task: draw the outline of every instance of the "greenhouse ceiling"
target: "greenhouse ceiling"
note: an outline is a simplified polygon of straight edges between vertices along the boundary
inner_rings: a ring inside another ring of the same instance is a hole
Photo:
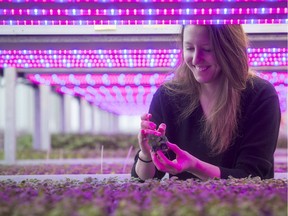
[[[157,88],[166,80],[173,76],[172,72],[179,63],[181,56],[178,34],[183,24],[242,24],[251,42],[248,50],[250,67],[258,71],[259,75],[273,83],[279,95],[282,110],[286,111],[287,73],[287,1],[223,0],[204,1],[198,0],[103,0],[0,0],[0,68],[16,67],[18,75],[28,80],[29,83],[50,85],[56,92],[84,98],[90,103],[115,114],[139,115],[147,110],[153,95]]]

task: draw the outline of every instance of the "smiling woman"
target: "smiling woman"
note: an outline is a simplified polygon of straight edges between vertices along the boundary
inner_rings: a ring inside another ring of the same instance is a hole
[[[183,59],[172,80],[165,83],[155,93],[150,106],[149,113],[142,116],[141,127],[139,138],[140,151],[136,154],[132,175],[143,180],[151,178],[161,178],[167,173],[180,179],[197,178],[203,179],[212,178],[227,178],[231,176],[239,178],[251,176],[259,176],[264,179],[274,177],[274,167],[273,156],[276,146],[279,131],[280,119],[280,109],[278,96],[274,88],[270,83],[255,75],[249,68],[247,51],[248,41],[241,25],[188,25],[183,27],[181,36],[182,40]],[[169,141],[167,143],[169,150],[167,156],[160,151],[152,152],[145,138],[151,134],[161,136],[166,135]]]
[[[183,57],[185,62],[193,74],[198,83],[209,83],[210,86],[214,82],[220,82],[221,80],[220,67],[217,62],[215,54],[213,50],[213,46],[209,37],[209,31],[207,27],[203,26],[195,26],[191,25],[184,28],[183,37],[184,41],[183,42]]]

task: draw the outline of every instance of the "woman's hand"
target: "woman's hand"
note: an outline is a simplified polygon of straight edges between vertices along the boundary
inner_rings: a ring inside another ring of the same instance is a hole
[[[140,153],[141,158],[148,160],[152,159],[151,158],[150,148],[151,150],[151,148],[148,143],[149,134],[153,134],[157,136],[160,136],[165,134],[166,129],[166,125],[162,123],[162,124],[159,125],[158,129],[155,128],[157,127],[156,124],[150,120],[152,116],[152,115],[148,113],[141,116],[141,127],[140,132],[138,135],[138,140],[141,151]]]
[[[157,151],[156,153],[152,153],[152,159],[154,163],[158,170],[169,173],[175,175],[185,171],[192,172],[194,169],[198,160],[198,159],[190,154],[186,151],[182,150],[176,145],[169,142],[167,142],[167,147],[168,145],[169,150],[171,150],[176,154],[176,158],[172,161],[167,158],[162,151]]]

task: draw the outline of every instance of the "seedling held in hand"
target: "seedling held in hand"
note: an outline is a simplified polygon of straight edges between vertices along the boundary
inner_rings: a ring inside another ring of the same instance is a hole
[[[165,153],[168,151],[168,147],[166,143],[168,142],[168,140],[166,136],[165,135],[159,136],[153,134],[149,134],[148,137],[148,142],[151,147],[153,152],[157,152],[159,150]]]

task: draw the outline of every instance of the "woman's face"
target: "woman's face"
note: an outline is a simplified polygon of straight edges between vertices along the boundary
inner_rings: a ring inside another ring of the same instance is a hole
[[[208,29],[204,26],[194,25],[189,25],[185,27],[183,37],[183,54],[185,62],[192,72],[196,80],[201,84],[209,84],[216,83],[219,81],[221,69],[216,60],[215,55],[209,35]]]

